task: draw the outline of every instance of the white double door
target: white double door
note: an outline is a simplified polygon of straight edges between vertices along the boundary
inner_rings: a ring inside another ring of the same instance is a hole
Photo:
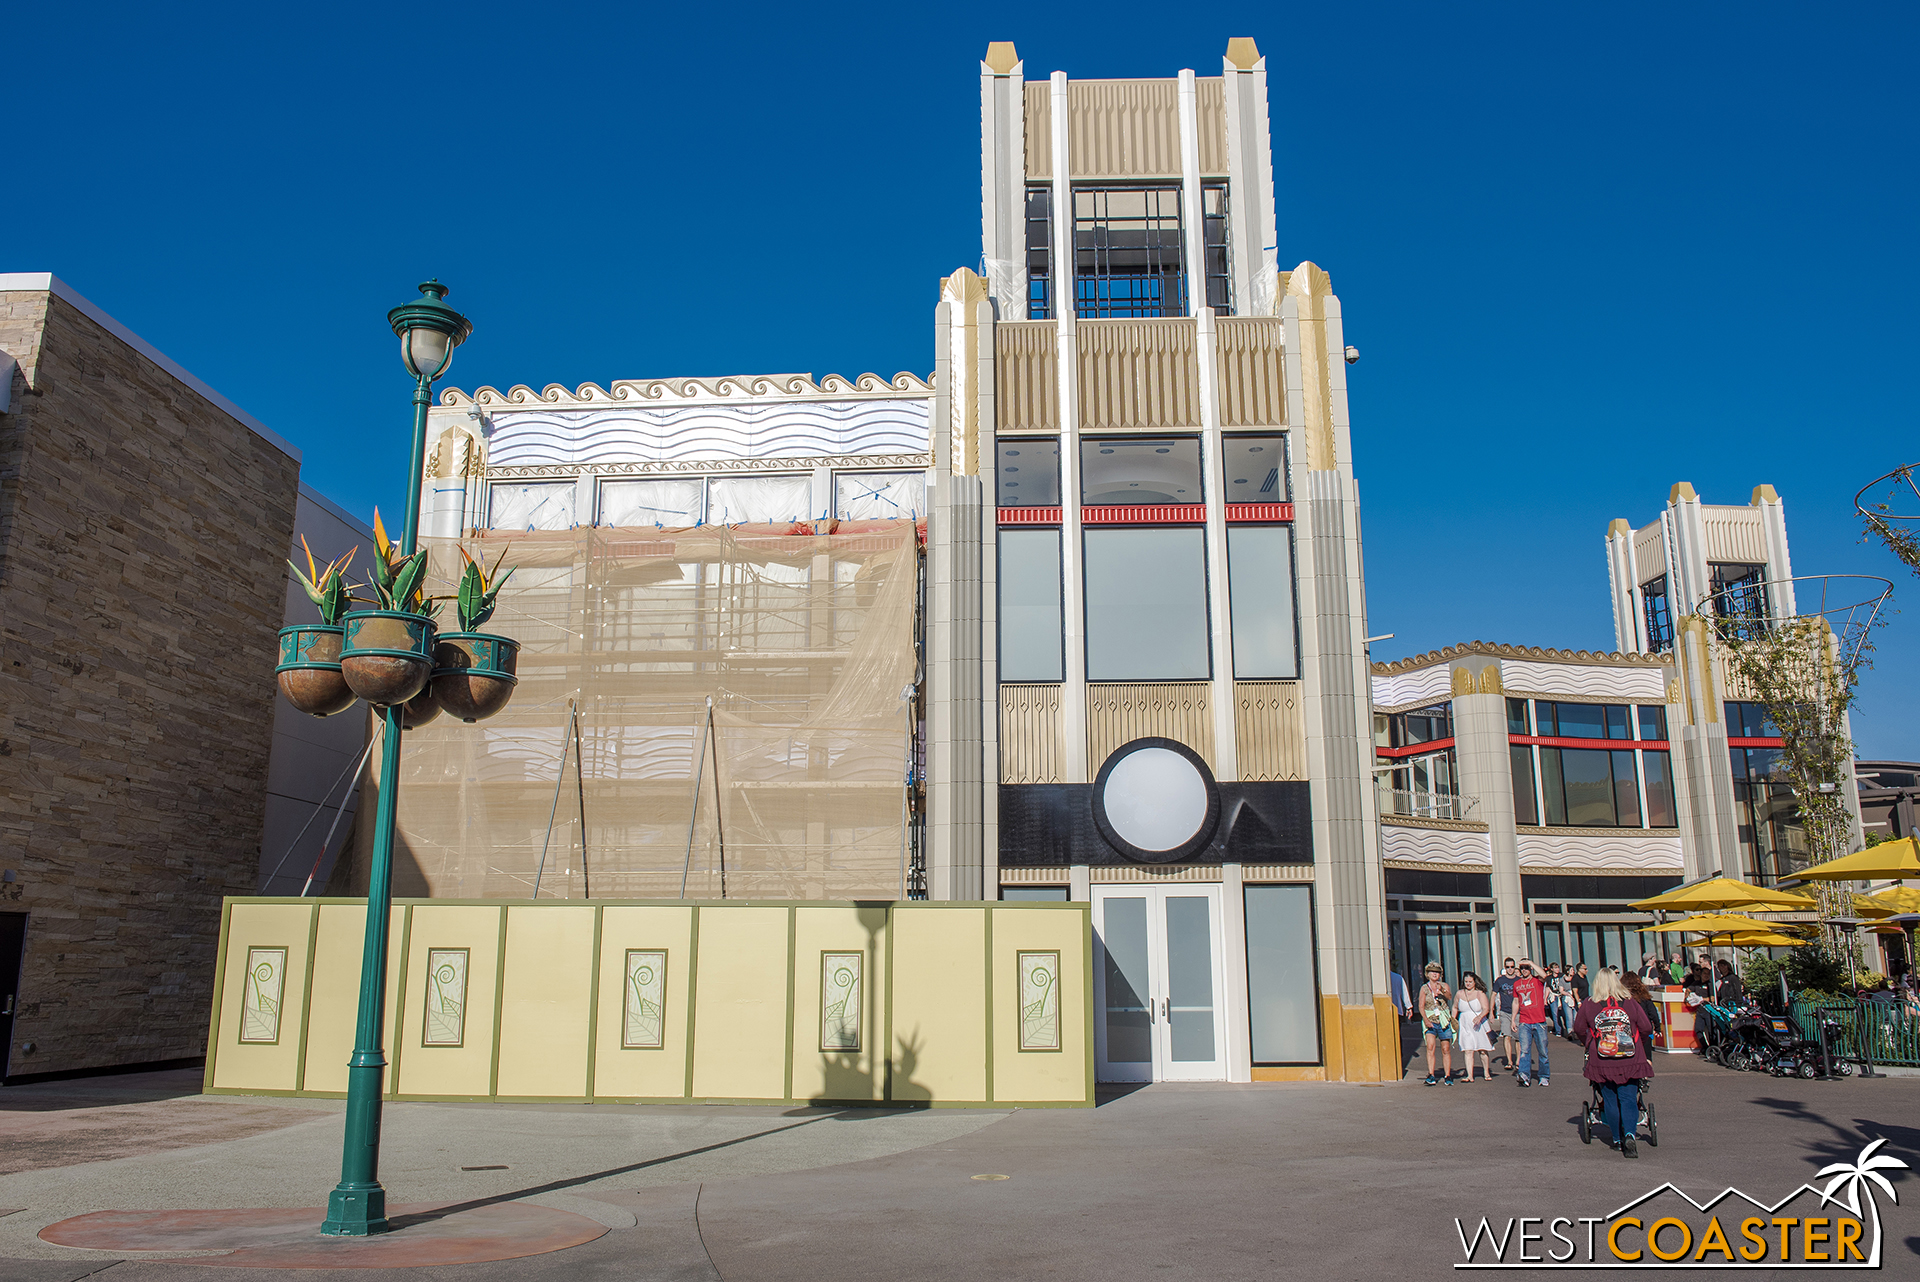
[[[1094,886],[1097,1078],[1103,1081],[1222,1080],[1227,1076],[1223,1008],[1224,978],[1221,939],[1221,888],[1217,885],[1174,885],[1166,886]]]

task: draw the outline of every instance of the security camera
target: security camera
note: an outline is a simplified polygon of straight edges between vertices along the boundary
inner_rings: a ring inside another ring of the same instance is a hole
[[[1357,363],[1360,357],[1359,351],[1357,347],[1352,345],[1347,345],[1344,350],[1344,354],[1345,360],[1349,365]]]

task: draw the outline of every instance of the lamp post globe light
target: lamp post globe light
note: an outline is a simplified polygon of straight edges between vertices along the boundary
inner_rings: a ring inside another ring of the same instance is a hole
[[[364,1236],[388,1231],[384,1190],[377,1177],[385,1058],[382,1042],[391,894],[391,863],[405,706],[426,684],[404,676],[388,692],[391,703],[371,699],[384,718],[381,778],[369,870],[366,923],[354,1052],[349,1062],[341,1180],[330,1196],[323,1235]],[[416,381],[405,521],[397,555],[409,559],[417,552],[420,494],[432,384],[448,370],[454,350],[472,333],[471,323],[443,301],[448,289],[436,280],[419,285],[422,298],[391,310],[388,320],[401,341],[403,364]],[[427,679],[431,677],[435,637],[429,618],[407,614],[409,599],[424,578],[424,566],[409,579],[401,572],[407,590],[395,592],[394,609],[346,616],[348,653],[364,640],[374,642],[358,651],[369,660],[418,675],[423,654]]]

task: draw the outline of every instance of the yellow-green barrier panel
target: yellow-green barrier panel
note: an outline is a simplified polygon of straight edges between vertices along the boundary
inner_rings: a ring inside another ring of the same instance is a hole
[[[911,1104],[925,1106],[1091,1106],[1093,1099],[1091,930],[1089,905],[1076,903],[402,900],[394,902],[387,986],[387,1091],[390,1099]],[[343,1096],[355,1017],[366,906],[362,900],[231,898],[225,901],[205,1082],[213,1093]]]

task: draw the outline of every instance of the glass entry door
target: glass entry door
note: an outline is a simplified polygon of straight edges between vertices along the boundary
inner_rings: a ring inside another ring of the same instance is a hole
[[[1221,941],[1220,886],[1094,886],[1095,943],[1097,1078],[1103,1081],[1225,1080],[1225,1024],[1221,1016],[1224,981]]]

